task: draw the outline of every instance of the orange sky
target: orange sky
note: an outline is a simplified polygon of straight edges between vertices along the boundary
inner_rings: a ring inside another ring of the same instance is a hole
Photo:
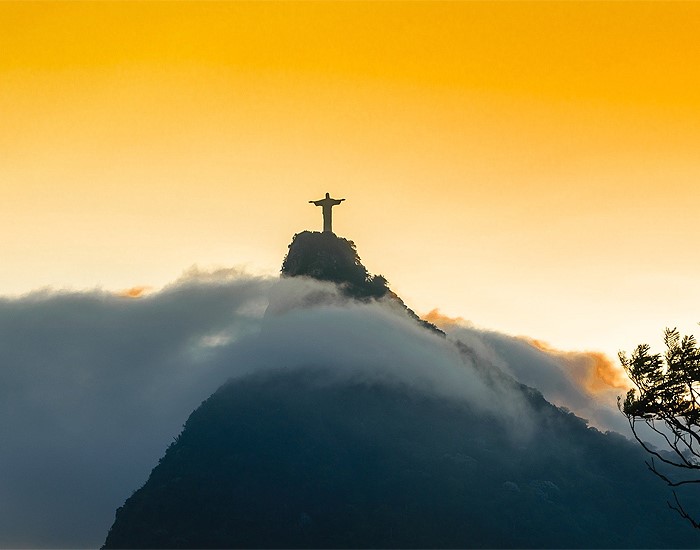
[[[700,196],[700,3],[645,2],[276,3],[0,2],[0,255],[0,293],[13,295],[43,286],[116,289],[165,285],[194,263],[201,267],[246,264],[254,271],[276,273],[293,233],[321,227],[320,212],[306,201],[330,194],[347,198],[334,215],[336,233],[354,240],[368,269],[382,274],[413,309],[465,317],[478,325],[548,341],[556,347],[614,352],[647,340],[659,348],[664,325],[695,332],[700,302],[696,283],[700,260],[694,250],[700,231],[696,217]]]

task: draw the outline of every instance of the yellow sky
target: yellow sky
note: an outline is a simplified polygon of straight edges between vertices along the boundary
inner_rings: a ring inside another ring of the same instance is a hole
[[[334,215],[336,233],[354,240],[368,269],[385,274],[395,290],[420,313],[435,308],[483,326],[542,339],[560,347],[601,349],[610,354],[644,340],[657,343],[666,324],[694,332],[700,309],[697,211],[700,195],[700,3],[635,2],[191,3],[29,3],[0,3],[0,255],[0,292],[11,295],[44,286],[118,289],[166,284],[190,266],[249,265],[251,269],[276,273],[293,233],[321,227],[320,211],[307,203],[327,192],[347,199]]]

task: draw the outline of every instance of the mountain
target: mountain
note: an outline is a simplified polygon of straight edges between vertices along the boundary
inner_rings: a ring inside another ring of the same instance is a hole
[[[382,275],[371,275],[362,263],[353,242],[338,236],[331,232],[315,232],[305,231],[294,235],[287,254],[283,262],[281,272],[283,277],[309,277],[317,280],[335,283],[346,296],[362,301],[386,298],[395,304],[409,316],[428,329],[444,336],[444,332],[432,323],[421,319],[394,293],[389,289],[387,281]]]
[[[305,276],[336,283],[351,303],[386,302],[386,307],[399,310],[415,327],[411,337],[425,349],[442,351],[457,362],[459,370],[449,377],[429,378],[445,367],[442,355],[418,372],[397,370],[370,377],[366,368],[351,376],[339,376],[339,364],[313,364],[290,369],[283,359],[265,371],[252,372],[227,382],[191,414],[182,431],[153,470],[147,482],[118,509],[104,548],[295,548],[310,547],[569,548],[696,547],[698,535],[666,507],[661,484],[646,471],[642,450],[621,435],[596,431],[583,420],[548,403],[537,390],[522,385],[459,342],[447,341],[428,326],[420,327],[382,277],[369,275],[351,242],[329,234],[303,232],[295,236],[282,268],[283,277]],[[357,333],[342,334],[350,346],[367,344]],[[472,393],[451,392],[464,380],[472,381]],[[371,328],[379,351],[385,334]],[[427,376],[428,384],[413,383],[415,376]],[[324,308],[322,300],[307,307]]]
[[[380,275],[371,275],[362,263],[353,242],[338,236],[331,232],[318,232],[304,231],[294,236],[289,246],[289,251],[283,261],[281,271],[282,275],[288,277],[307,276],[318,280],[332,282],[338,284],[348,296],[358,299],[379,299],[390,293],[386,279]]]

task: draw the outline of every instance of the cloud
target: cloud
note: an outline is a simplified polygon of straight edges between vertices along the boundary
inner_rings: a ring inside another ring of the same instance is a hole
[[[153,289],[149,286],[136,286],[126,289],[125,289],[116,293],[119,296],[130,298],[136,298],[143,297],[147,293]]]
[[[565,369],[567,357],[537,349],[524,340],[453,324],[452,338],[466,344],[461,347],[420,327],[391,302],[362,304],[345,299],[333,285],[301,278],[286,279],[258,278],[233,270],[202,272],[194,269],[160,292],[138,293],[138,300],[103,292],[65,293],[42,292],[0,302],[0,433],[3,474],[0,478],[0,547],[93,547],[102,543],[118,506],[142,483],[190,413],[226,380],[266,370],[316,368],[325,371],[324,383],[386,384],[464,401],[493,417],[503,418],[521,438],[534,428],[523,394],[512,391],[508,377],[490,378],[483,373],[491,369],[508,373],[575,411],[593,411],[593,399]],[[584,365],[578,369],[584,374],[597,369]]]
[[[547,400],[556,405],[570,410],[577,415],[590,421],[592,425],[604,431],[610,430],[628,434],[626,419],[617,410],[616,396],[624,393],[627,387],[625,374],[605,354],[593,351],[566,351],[555,349],[541,341],[526,337],[518,337],[477,328],[459,318],[450,318],[433,309],[432,316],[435,322],[446,331],[451,339],[463,342],[478,353],[480,357],[508,373],[520,382],[539,390]]]
[[[602,352],[594,351],[567,351],[558,349],[541,340],[523,336],[515,339],[523,340],[535,348],[554,358],[559,359],[566,374],[587,392],[592,395],[608,392],[612,389],[617,392],[629,390],[630,383],[621,366],[614,362]],[[475,329],[474,324],[462,317],[451,317],[443,314],[436,308],[427,313],[423,318],[435,324],[444,330]]]
[[[630,383],[621,366],[615,364],[603,352],[589,351],[567,351],[559,350],[540,340],[523,338],[536,348],[552,356],[560,358],[568,367],[568,371],[575,380],[591,394],[608,392],[612,389],[618,391],[627,391],[630,387]]]
[[[422,316],[423,319],[434,324],[444,330],[449,330],[449,329],[461,326],[472,326],[471,322],[461,316],[453,317],[448,316],[440,312],[438,308],[435,308]]]
[[[422,327],[396,307],[394,301],[358,303],[341,296],[333,285],[299,278],[282,280],[274,289],[267,317],[260,333],[243,340],[230,347],[220,359],[240,366],[232,376],[239,376],[265,369],[316,367],[330,369],[333,380],[401,385],[450,398],[465,399],[478,408],[523,424],[522,409],[528,406],[517,396],[503,393],[509,390],[488,385],[473,367],[474,357],[463,353],[444,338]]]
[[[0,479],[0,547],[38,547],[95,546],[101,543],[117,506],[143,482],[172,437],[177,434],[190,412],[228,377],[223,365],[210,361],[203,343],[223,331],[231,341],[259,329],[267,291],[273,282],[230,271],[213,275],[194,272],[162,291],[133,301],[104,292],[66,293],[39,292],[19,299],[0,299],[0,429],[2,472]]]

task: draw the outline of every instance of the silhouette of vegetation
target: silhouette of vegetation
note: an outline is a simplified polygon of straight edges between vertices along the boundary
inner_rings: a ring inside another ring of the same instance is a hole
[[[353,242],[329,232],[316,232],[304,231],[294,236],[282,265],[281,272],[283,276],[307,276],[318,280],[332,282],[338,285],[346,296],[362,301],[385,298],[391,299],[400,304],[407,314],[426,328],[444,336],[444,332],[431,323],[421,319],[394,293],[390,290],[386,279],[381,275],[371,275],[362,263]]]
[[[664,340],[667,349],[663,357],[659,354],[650,354],[650,345],[639,345],[628,359],[625,353],[620,353],[620,361],[636,388],[629,391],[624,400],[618,397],[618,406],[627,418],[635,438],[651,458],[646,461],[648,469],[673,489],[673,502],[668,501],[668,506],[677,512],[695,528],[700,530],[700,523],[689,514],[681,503],[675,488],[700,483],[700,352],[694,335],[681,337],[677,329],[665,329]],[[639,422],[661,438],[667,446],[666,453],[645,442],[639,434]]]
[[[678,529],[683,520],[665,512],[654,478],[644,481],[643,451],[618,434],[603,434],[586,426],[586,422],[547,403],[537,391],[524,387],[495,370],[490,373],[492,383],[518,393],[531,403],[535,431],[526,437],[517,437],[503,418],[476,410],[463,401],[441,398],[396,385],[333,382],[331,370],[312,369],[259,373],[223,386],[188,418],[181,436],[171,445],[144,485],[118,510],[104,548],[568,548],[693,547],[698,545],[693,530]]]

